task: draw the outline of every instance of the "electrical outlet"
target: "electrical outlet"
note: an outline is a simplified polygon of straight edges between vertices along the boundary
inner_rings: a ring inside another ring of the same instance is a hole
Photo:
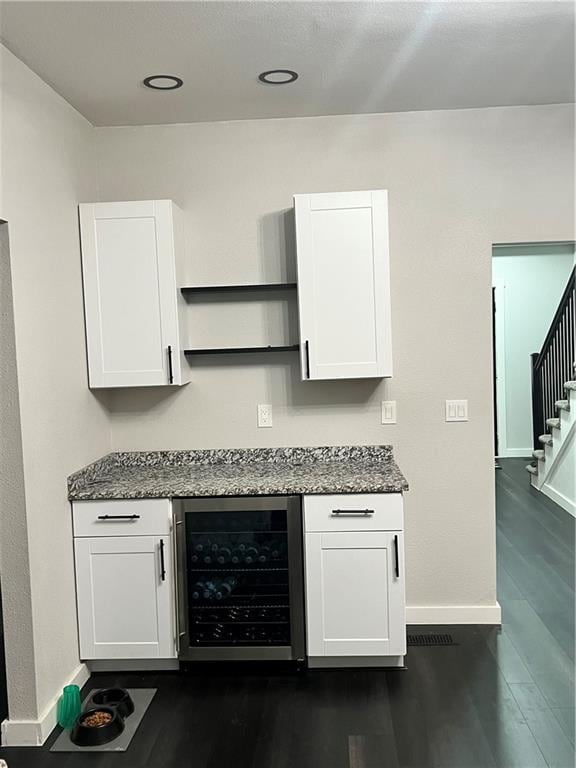
[[[457,422],[468,421],[468,400],[446,400],[445,409],[445,418],[446,422]]]
[[[382,424],[395,424],[397,421],[397,410],[396,401],[381,401],[381,420]]]
[[[273,425],[273,419],[272,404],[258,404],[257,408],[258,420],[258,427],[263,428],[271,428]]]

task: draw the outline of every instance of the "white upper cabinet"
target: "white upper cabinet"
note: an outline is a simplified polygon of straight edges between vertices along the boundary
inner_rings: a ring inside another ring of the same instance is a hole
[[[185,303],[178,287],[186,283],[181,273],[183,260],[183,231],[180,210],[170,200],[83,204],[79,206],[89,378],[90,388],[180,385],[188,382],[188,368],[183,354]]]
[[[392,376],[387,192],[383,190],[369,191],[294,195],[295,209],[302,379],[350,379]]]

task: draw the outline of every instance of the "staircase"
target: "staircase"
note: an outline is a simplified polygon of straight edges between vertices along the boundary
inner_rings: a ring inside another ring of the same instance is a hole
[[[540,447],[532,453],[534,461],[526,468],[531,476],[531,484],[576,517],[575,490],[576,483],[574,479],[576,468],[576,381],[569,381],[564,384],[566,397],[556,402],[558,416],[547,419],[546,424],[548,431],[538,437]]]
[[[533,462],[527,467],[532,486],[545,494],[576,517],[576,364],[575,360],[576,290],[575,268],[571,275],[545,340],[541,352],[532,354],[532,401],[534,440]]]

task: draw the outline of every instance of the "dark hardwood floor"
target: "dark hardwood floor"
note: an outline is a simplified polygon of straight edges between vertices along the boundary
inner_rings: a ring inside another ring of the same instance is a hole
[[[157,695],[129,751],[122,754],[52,754],[44,749],[0,749],[10,768],[310,768],[574,768],[574,519],[530,487],[524,460],[506,460],[497,474],[498,566],[499,597],[503,611],[503,628],[448,627],[458,645],[409,648],[408,671],[361,670],[263,674],[95,674],[88,687],[110,685],[158,687]]]

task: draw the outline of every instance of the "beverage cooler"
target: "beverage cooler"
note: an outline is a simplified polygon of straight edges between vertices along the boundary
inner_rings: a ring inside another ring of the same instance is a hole
[[[240,497],[179,499],[175,505],[179,658],[184,661],[217,660],[303,660],[305,656],[301,497],[284,497]]]

